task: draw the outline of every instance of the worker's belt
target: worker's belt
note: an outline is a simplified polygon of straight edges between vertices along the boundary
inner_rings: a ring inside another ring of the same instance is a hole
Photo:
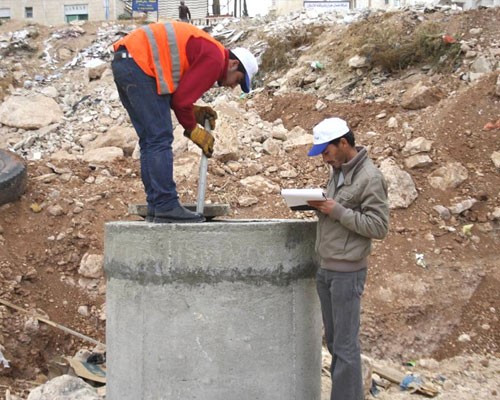
[[[126,51],[122,50],[115,53],[114,54],[114,60],[119,60],[128,58],[132,58],[132,56]]]

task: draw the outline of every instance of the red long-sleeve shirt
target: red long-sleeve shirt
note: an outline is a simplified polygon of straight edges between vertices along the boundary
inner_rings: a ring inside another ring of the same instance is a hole
[[[189,63],[189,67],[183,75],[176,90],[172,96],[171,103],[171,107],[175,114],[180,124],[187,130],[193,130],[196,126],[196,121],[193,112],[193,104],[208,90],[217,82],[222,81],[226,76],[229,57],[228,50],[225,50],[225,57],[222,57],[220,49],[213,43],[205,39],[192,37],[188,40],[186,48],[186,53]]]

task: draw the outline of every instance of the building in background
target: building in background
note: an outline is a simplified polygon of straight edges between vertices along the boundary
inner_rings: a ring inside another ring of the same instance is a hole
[[[366,9],[395,9],[405,7],[432,5],[438,4],[443,5],[451,5],[455,4],[464,9],[468,9],[477,8],[483,6],[487,7],[496,6],[500,6],[500,0],[275,0],[276,4],[276,13],[282,15],[292,11],[298,11],[303,7],[307,9],[314,9],[318,11],[348,10],[351,9],[355,10]]]
[[[42,24],[49,25],[57,25],[67,23],[76,20],[90,20],[94,21],[109,20],[116,20],[123,13],[127,2],[120,0],[0,0],[0,19],[7,19],[28,20]]]
[[[178,19],[179,13],[178,9],[180,2],[179,0],[158,0],[158,9],[159,15],[156,15],[156,13],[148,13],[148,20],[167,19]],[[208,13],[208,4],[207,0],[185,0],[185,5],[189,8],[191,15],[192,20],[206,17]]]
[[[283,15],[304,9],[313,9],[320,12],[325,11],[373,8],[380,9],[385,9],[428,4],[435,4],[436,0],[185,0],[185,4],[189,7],[193,20],[201,20],[207,17],[242,16],[246,13],[251,17],[259,15],[266,15],[271,12],[277,15]],[[77,20],[104,21],[132,17],[132,0],[0,0],[0,20],[7,19],[27,20],[47,25],[58,25]],[[168,19],[178,19],[178,12],[179,0],[158,0],[158,12],[151,12],[147,14],[147,20],[152,21]],[[440,0],[440,4],[455,4],[465,9],[476,8],[482,6],[500,6],[500,0]]]
[[[276,0],[208,0],[210,15],[234,15],[239,16],[243,15],[245,4],[249,15],[247,16],[254,17],[258,15],[267,15],[273,8]],[[214,11],[218,8],[218,13]]]

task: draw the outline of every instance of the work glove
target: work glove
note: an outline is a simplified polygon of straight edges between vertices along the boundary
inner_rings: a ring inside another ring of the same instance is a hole
[[[193,110],[197,123],[201,125],[201,126],[205,126],[205,121],[208,120],[212,130],[215,129],[216,124],[217,114],[215,110],[208,106],[203,106],[193,105]]]
[[[210,158],[212,156],[214,144],[214,139],[213,135],[204,129],[197,125],[192,131],[185,130],[184,135],[196,144],[202,150],[206,157]]]

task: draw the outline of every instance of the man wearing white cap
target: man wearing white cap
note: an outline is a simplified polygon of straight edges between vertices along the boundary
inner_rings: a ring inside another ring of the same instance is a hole
[[[365,147],[356,147],[354,135],[345,121],[339,118],[327,118],[313,128],[313,145],[308,154],[310,156],[321,155],[325,163],[332,167],[326,191],[326,201],[310,201],[309,204],[317,210],[318,217],[316,250],[319,256],[320,264],[316,279],[328,349],[332,356],[331,372],[332,380],[331,400],[364,400],[359,339],[360,311],[360,299],[364,289],[368,265],[367,258],[371,250],[371,239],[383,239],[388,231],[389,213],[386,183],[381,173],[369,158]]]
[[[183,22],[173,21],[164,23],[155,23],[138,28],[114,43],[113,74],[120,98],[139,137],[141,160],[141,176],[145,189],[148,208],[147,220],[155,222],[202,222],[204,217],[188,210],[179,203],[176,185],[173,179],[173,156],[172,151],[173,133],[171,115],[171,109],[185,130],[183,134],[200,147],[207,158],[213,154],[214,136],[203,128],[206,118],[214,130],[217,114],[212,108],[192,105],[217,82],[221,86],[235,88],[238,84],[246,94],[251,90],[251,79],[258,69],[257,60],[248,49],[240,48],[229,50],[203,30]]]

